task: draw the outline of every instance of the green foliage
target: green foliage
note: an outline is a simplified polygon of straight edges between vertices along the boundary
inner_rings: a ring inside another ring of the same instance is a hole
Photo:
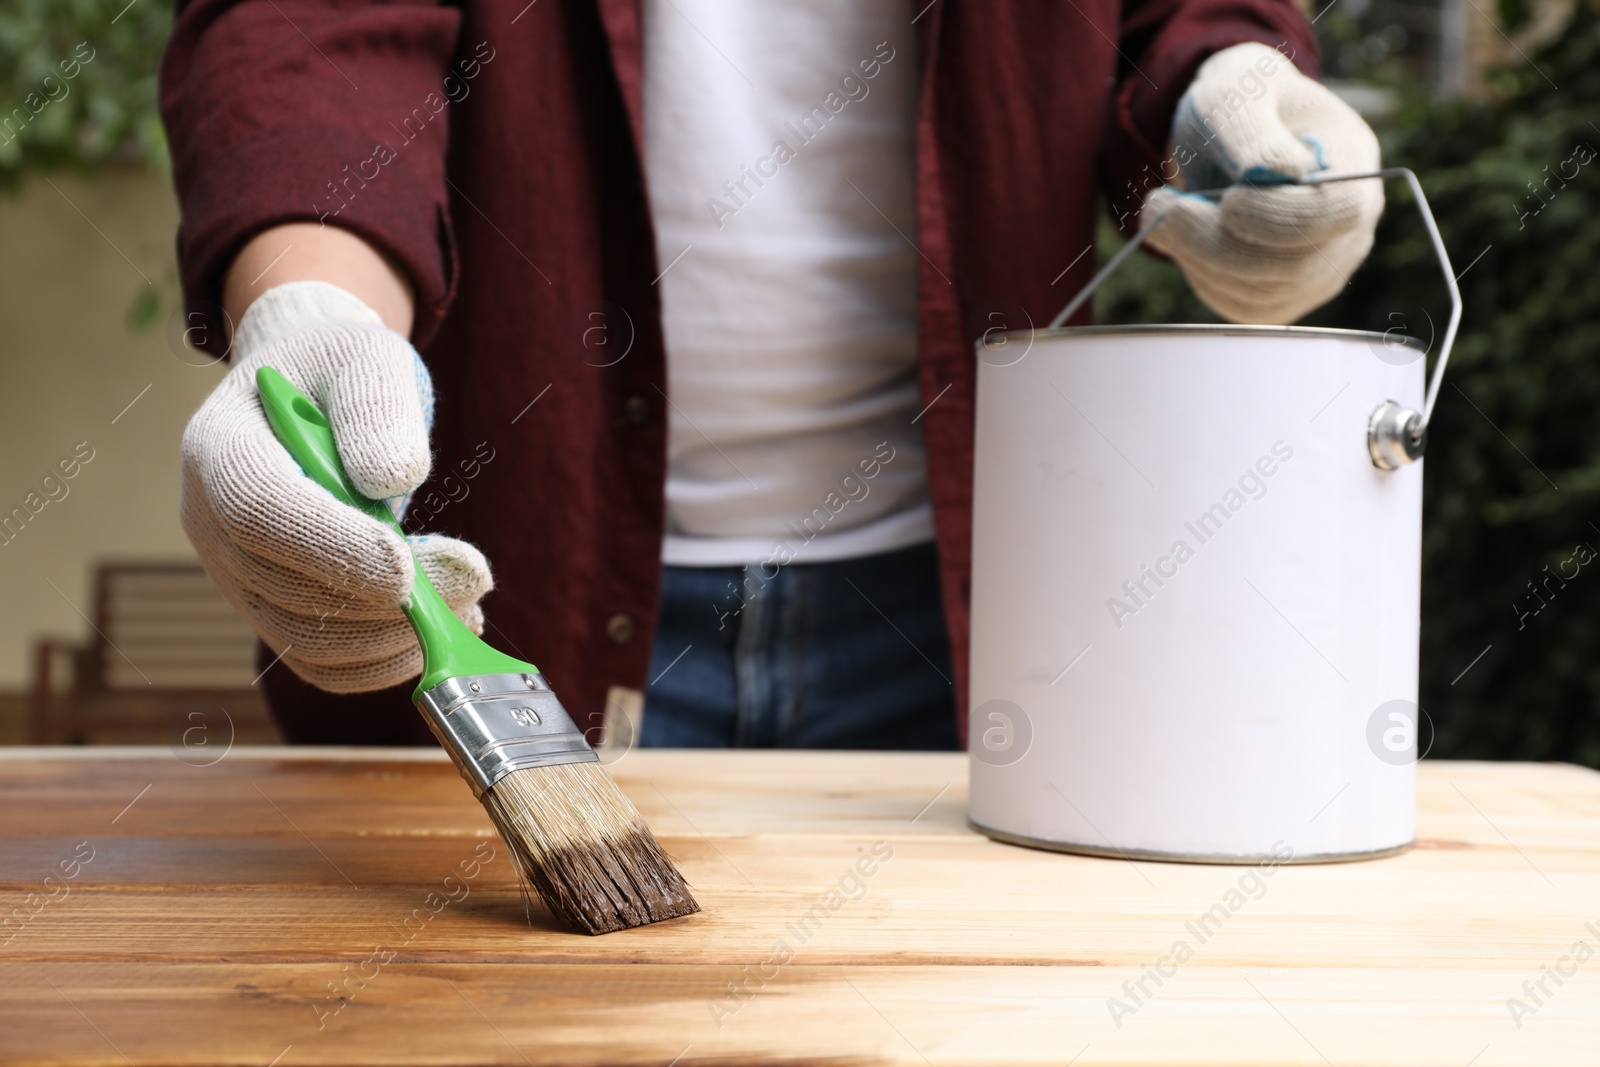
[[[1430,431],[1425,488],[1422,703],[1437,729],[1434,757],[1568,760],[1600,767],[1600,494],[1600,130],[1590,123],[1600,112],[1600,16],[1580,2],[1571,26],[1527,66],[1495,75],[1496,99],[1485,102],[1410,99],[1381,133],[1386,161],[1417,170],[1461,277],[1465,315]],[[1373,255],[1342,296],[1307,320],[1311,324],[1384,329],[1402,324],[1422,338],[1443,329],[1447,298],[1421,224],[1405,188],[1393,184]],[[1176,269],[1141,256],[1100,301],[1101,321],[1215,321],[1188,293]]]
[[[0,188],[14,188],[24,173],[68,167],[86,168],[106,164],[166,165],[166,149],[157,111],[157,65],[172,24],[172,0],[51,0],[6,0],[0,7]]]
[[[1498,0],[1498,11],[1500,24],[1507,32],[1513,32],[1523,27],[1531,21],[1533,14],[1532,0]]]

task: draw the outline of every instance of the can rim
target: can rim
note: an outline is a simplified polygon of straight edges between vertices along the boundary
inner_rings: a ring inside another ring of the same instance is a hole
[[[1179,333],[1215,335],[1232,335],[1310,337],[1327,337],[1341,339],[1358,339],[1417,348],[1425,352],[1431,347],[1419,339],[1405,334],[1327,327],[1278,326],[1243,324],[1163,324],[1097,325],[1004,331],[996,336],[1009,339],[1044,339],[1069,337]],[[976,344],[981,347],[987,342],[980,339]]]

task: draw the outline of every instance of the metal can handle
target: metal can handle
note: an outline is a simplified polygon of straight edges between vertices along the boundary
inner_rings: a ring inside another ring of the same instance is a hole
[[[1427,429],[1462,317],[1462,302],[1452,265],[1419,179],[1410,168],[1385,168],[1368,172],[1329,174],[1318,173],[1272,183],[1276,185],[1315,185],[1363,179],[1403,178],[1411,189],[1438,260],[1451,301],[1451,310],[1441,349],[1428,385],[1421,413],[1407,408],[1390,399],[1377,406],[1368,423],[1368,448],[1374,465],[1383,470],[1394,470],[1421,457],[1425,449]],[[1089,300],[1098,288],[1167,216],[1165,211],[1131,237],[1052,320],[1048,328],[1060,327]],[[1188,195],[1220,197],[1227,189],[1196,190]]]

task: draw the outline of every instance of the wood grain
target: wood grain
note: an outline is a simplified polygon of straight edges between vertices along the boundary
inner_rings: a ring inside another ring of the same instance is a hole
[[[681,863],[706,911],[698,916],[594,940],[555,929],[537,905],[528,917],[503,846],[442,754],[237,749],[212,767],[190,767],[165,751],[12,750],[0,762],[0,915],[32,914],[0,928],[0,1062],[39,1064],[627,1063],[1192,1064],[1592,1064],[1600,1062],[1600,960],[1571,956],[1577,941],[1600,951],[1600,773],[1564,765],[1424,763],[1420,769],[1418,847],[1383,861],[1279,868],[1225,924],[1197,939],[1191,924],[1241,882],[1240,868],[1091,859],[997,845],[965,827],[965,765],[958,755],[634,751],[610,769]],[[1179,940],[1194,952],[1181,966],[1169,962]],[[69,880],[59,865],[93,850]],[[1537,1004],[1522,985],[1545,982]],[[1514,1018],[1509,997],[1533,1009]]]

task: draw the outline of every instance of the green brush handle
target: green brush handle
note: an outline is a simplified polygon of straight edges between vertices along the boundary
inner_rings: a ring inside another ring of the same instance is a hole
[[[276,436],[307,476],[342,502],[382,522],[404,538],[405,533],[386,501],[364,497],[351,483],[340,458],[330,423],[315,403],[274,368],[262,366],[255,376],[263,409]],[[413,627],[424,654],[424,671],[413,698],[451,678],[491,674],[538,674],[535,666],[492,649],[459,620],[436,590],[420,565],[416,565],[412,597],[401,606]]]

